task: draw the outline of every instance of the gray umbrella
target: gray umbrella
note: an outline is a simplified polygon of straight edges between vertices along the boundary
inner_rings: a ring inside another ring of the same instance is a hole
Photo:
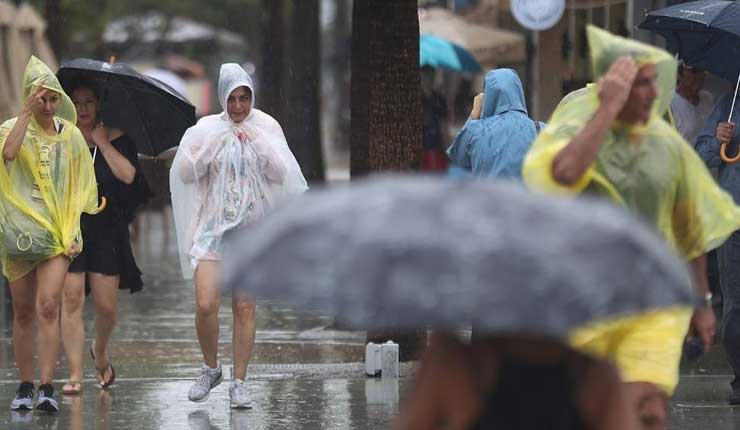
[[[238,288],[256,296],[276,299],[302,308],[322,310],[357,328],[415,328],[425,325],[453,328],[464,322],[475,322],[485,331],[498,334],[524,334],[560,337],[584,322],[692,301],[688,269],[664,244],[656,234],[619,209],[601,203],[572,199],[557,199],[531,194],[517,185],[479,181],[453,181],[442,177],[381,177],[303,195],[238,234],[225,258],[225,281],[227,288]]]

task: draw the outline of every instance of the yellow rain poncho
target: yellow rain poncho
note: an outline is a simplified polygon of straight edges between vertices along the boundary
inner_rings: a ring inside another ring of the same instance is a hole
[[[655,102],[650,120],[642,125],[614,124],[603,142],[595,161],[574,185],[568,186],[556,182],[551,174],[554,157],[584,128],[599,106],[598,85],[592,84],[567,96],[560,104],[526,156],[523,168],[523,178],[529,188],[547,193],[573,195],[584,193],[603,196],[626,208],[659,231],[676,251],[687,260],[691,260],[720,245],[734,231],[740,229],[740,209],[733,202],[732,198],[717,186],[704,164],[689,144],[662,118],[669,105],[675,82],[677,63],[671,55],[661,49],[612,35],[591,25],[587,30],[594,76],[602,76],[616,59],[622,56],[631,56],[638,65],[654,64],[658,71],[658,98]],[[682,341],[688,327],[691,309],[671,309],[596,324],[575,334],[573,340],[578,348],[614,359],[626,381],[651,381],[671,394],[677,383]]]
[[[24,101],[34,87],[39,85],[60,95],[60,102],[54,119],[57,130],[62,129],[57,135],[50,135],[32,118],[18,154],[14,160],[0,163],[0,258],[4,275],[12,282],[26,275],[39,263],[52,257],[66,253],[76,239],[82,247],[80,228],[80,216],[82,212],[94,213],[97,206],[97,188],[92,159],[84,138],[76,126],[76,109],[51,70],[37,58],[31,57],[24,74],[22,93]],[[14,117],[0,126],[0,150],[4,147],[6,140],[16,121]]]

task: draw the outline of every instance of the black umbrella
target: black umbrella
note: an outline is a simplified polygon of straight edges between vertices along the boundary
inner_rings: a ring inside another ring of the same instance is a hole
[[[737,81],[735,93],[736,98],[740,81],[740,2],[720,0],[704,0],[679,4],[651,12],[637,28],[653,31],[665,38],[668,50],[676,54],[684,61],[691,66],[709,71],[731,82]],[[733,119],[731,111],[729,120]]]
[[[83,78],[93,81],[101,91],[100,118],[106,125],[122,129],[135,141],[139,153],[151,156],[155,156],[168,149],[177,146],[186,129],[195,124],[195,108],[183,96],[166,84],[154,78],[143,75],[126,63],[109,63],[87,59],[75,59],[62,64],[57,75],[63,87],[68,88],[76,79]]]
[[[417,328],[426,324],[441,328],[455,328],[462,322],[473,321],[485,332],[500,334],[563,336],[584,322],[687,302],[692,298],[689,275],[684,263],[665,245],[663,239],[622,210],[603,203],[572,199],[556,199],[527,192],[522,186],[484,181],[452,181],[444,178],[394,177],[373,179],[347,186],[307,193],[235,235],[233,246],[225,255],[225,286],[240,289],[256,296],[277,299],[299,307],[316,309],[338,317],[349,325],[361,328]]]

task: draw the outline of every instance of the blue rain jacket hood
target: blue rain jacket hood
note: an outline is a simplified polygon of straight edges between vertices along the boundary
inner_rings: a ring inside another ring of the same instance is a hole
[[[533,121],[528,117],[522,84],[516,72],[510,69],[497,69],[487,73],[484,83],[484,99],[480,120],[470,119],[460,131],[448,150],[448,155],[454,165],[472,170],[473,174],[477,176],[520,179],[522,166],[524,157],[537,134],[537,129]]]

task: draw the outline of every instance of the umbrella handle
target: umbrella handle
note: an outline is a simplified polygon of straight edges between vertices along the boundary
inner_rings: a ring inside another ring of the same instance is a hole
[[[738,151],[738,153],[735,157],[731,158],[727,156],[726,151],[727,144],[723,143],[720,148],[720,156],[723,162],[730,164],[739,162],[740,160],[740,151]]]
[[[93,211],[91,214],[91,215],[95,215],[100,213],[101,212],[106,208],[107,204],[107,200],[105,196],[104,196],[102,197],[101,198],[101,202],[99,206],[95,209]]]

